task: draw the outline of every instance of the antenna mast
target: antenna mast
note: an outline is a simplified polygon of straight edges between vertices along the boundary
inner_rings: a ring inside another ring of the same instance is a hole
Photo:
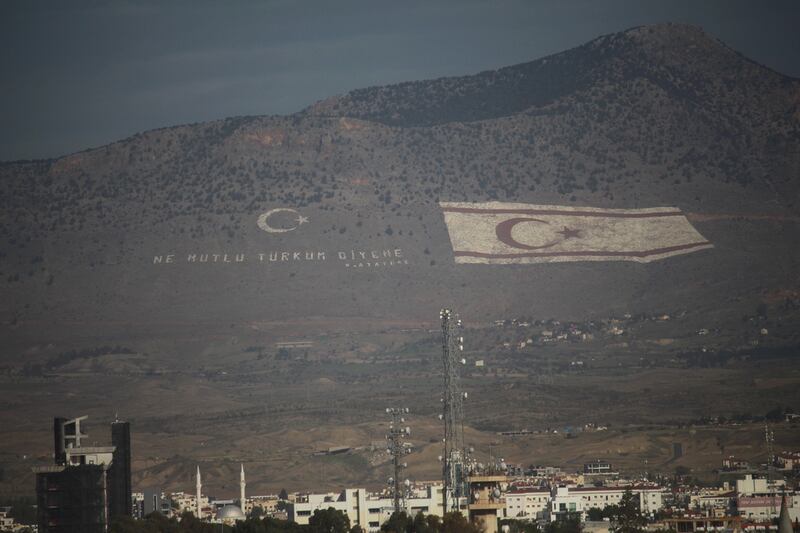
[[[773,468],[775,460],[773,447],[774,445],[774,433],[770,428],[768,422],[765,422],[765,438],[767,449],[767,477],[768,491],[774,490],[773,477]],[[775,515],[776,509],[774,502],[774,493],[770,493],[770,516]]]
[[[388,442],[388,451],[392,458],[393,462],[393,477],[389,480],[392,486],[393,494],[394,512],[399,514],[401,507],[400,474],[401,468],[407,467],[406,463],[400,463],[400,457],[409,454],[413,450],[402,440],[410,435],[410,427],[401,425],[405,422],[404,415],[409,412],[409,408],[387,408],[386,411],[392,418],[386,438]]]
[[[463,349],[462,322],[452,310],[446,308],[441,310],[443,361],[443,413],[440,418],[444,421],[443,488],[443,509],[446,514],[450,510],[459,511],[459,500],[464,494],[464,481],[466,461],[466,452],[463,431],[463,400],[467,394],[461,392],[458,366],[466,363],[461,356]]]

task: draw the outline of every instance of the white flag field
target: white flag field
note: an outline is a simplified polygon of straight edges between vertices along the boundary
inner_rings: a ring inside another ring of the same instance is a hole
[[[615,209],[494,202],[479,203],[442,202],[440,205],[450,237],[456,263],[511,264],[588,261],[630,261],[645,263],[714,247],[691,224],[679,209],[672,207],[660,207],[637,209]]]

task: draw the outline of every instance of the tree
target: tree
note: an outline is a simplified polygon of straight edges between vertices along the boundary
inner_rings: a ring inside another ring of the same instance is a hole
[[[442,528],[441,522],[437,516],[433,515],[425,515],[421,512],[418,512],[413,519],[404,512],[393,513],[390,517],[381,527],[381,532],[392,533],[439,533]]]
[[[636,533],[644,531],[647,521],[645,517],[640,512],[638,495],[634,495],[629,488],[623,495],[618,506],[618,510],[616,516],[612,517],[612,532],[617,533]]]
[[[179,529],[177,520],[173,518],[168,518],[159,512],[155,511],[145,517],[145,521],[153,527],[152,531],[157,531],[160,533],[177,533]]]
[[[593,521],[602,521],[604,517],[604,514],[602,509],[595,507],[591,507],[587,512],[587,516],[588,520]]]
[[[174,529],[163,529],[160,524],[155,531],[162,532],[172,532],[207,533],[231,533],[232,527],[219,524],[213,524],[199,520],[192,512],[184,512],[180,520],[178,528]],[[166,521],[160,523],[168,524],[170,520],[155,512],[148,515],[147,520]]]
[[[428,515],[425,517],[425,521],[430,531],[436,533],[440,532],[442,530],[443,526],[442,522],[439,516],[435,515]]]
[[[282,500],[288,500],[288,494],[285,488],[282,488],[279,493],[279,499]]]
[[[393,512],[389,518],[380,528],[382,532],[391,533],[412,533],[413,523],[409,516],[405,512],[402,511],[398,512]]]
[[[309,531],[316,533],[348,533],[350,526],[350,520],[346,514],[331,507],[325,510],[316,510],[309,520]]]
[[[110,525],[109,529],[110,533],[143,533],[149,531],[137,520],[128,516],[120,516],[114,518]]]
[[[441,527],[441,524],[437,516],[433,515],[424,516],[422,512],[418,512],[413,521],[412,528],[414,533],[438,533]]]
[[[188,511],[184,511],[181,516],[179,521],[180,525],[180,530],[185,531],[191,531],[195,528],[202,523],[194,514]],[[199,507],[199,501],[198,504]]]
[[[237,521],[237,522],[234,528],[234,533],[266,533],[268,530],[265,524],[260,520],[256,518],[250,517],[243,521]]]
[[[500,526],[509,526],[509,533],[541,533],[541,530],[537,522],[533,521],[527,521],[512,519],[504,519],[500,521]]]
[[[117,516],[111,523],[109,529],[109,533],[178,533],[181,531],[202,532],[208,524],[203,523],[196,520],[182,522],[180,526],[178,522],[175,518],[170,519],[158,512],[153,512],[143,519],[139,520],[126,516]]]
[[[271,517],[266,517],[261,520],[251,518],[245,521],[239,521],[233,529],[233,533],[299,533],[308,531],[307,526],[301,526],[294,522],[276,519]]]
[[[580,515],[579,513],[570,513],[565,516],[553,522],[548,523],[545,529],[545,533],[580,533],[582,530]]]
[[[603,509],[595,507],[591,508],[587,511],[587,518],[592,521],[601,521],[605,519],[612,519],[619,514],[619,506],[613,504],[604,507]]]
[[[452,511],[453,512],[446,513],[442,522],[442,533],[481,533],[481,528],[475,524],[468,521],[460,512]]]

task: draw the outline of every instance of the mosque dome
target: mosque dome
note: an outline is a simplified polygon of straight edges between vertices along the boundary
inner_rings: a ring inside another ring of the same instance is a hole
[[[246,518],[240,507],[235,505],[229,504],[221,508],[217,513],[216,518],[220,520],[228,521],[243,520]]]

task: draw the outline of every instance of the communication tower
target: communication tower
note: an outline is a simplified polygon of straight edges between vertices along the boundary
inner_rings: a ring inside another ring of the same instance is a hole
[[[446,308],[441,310],[443,359],[443,412],[440,416],[444,423],[444,452],[442,457],[443,465],[443,511],[459,510],[459,501],[466,493],[465,485],[468,466],[468,456],[464,441],[463,422],[463,401],[468,395],[460,387],[459,367],[466,364],[466,360],[462,357],[463,347],[462,322],[452,310]]]
[[[775,460],[773,448],[774,446],[774,433],[770,428],[768,423],[765,423],[765,440],[767,448],[767,482],[768,486],[766,490],[770,491],[774,489],[773,478],[773,469]],[[770,516],[775,515],[776,509],[774,502],[775,497],[774,493],[770,493]]]
[[[393,464],[393,476],[389,481],[392,487],[395,514],[401,512],[401,503],[400,474],[401,468],[406,468],[408,463],[400,463],[400,458],[405,455],[409,454],[412,450],[410,444],[404,441],[411,433],[410,427],[402,425],[405,423],[405,415],[409,412],[409,408],[387,408],[386,412],[391,416],[391,420],[389,424],[389,429],[386,436],[387,442],[387,450],[392,458]],[[409,484],[407,479],[405,485],[407,489]]]

